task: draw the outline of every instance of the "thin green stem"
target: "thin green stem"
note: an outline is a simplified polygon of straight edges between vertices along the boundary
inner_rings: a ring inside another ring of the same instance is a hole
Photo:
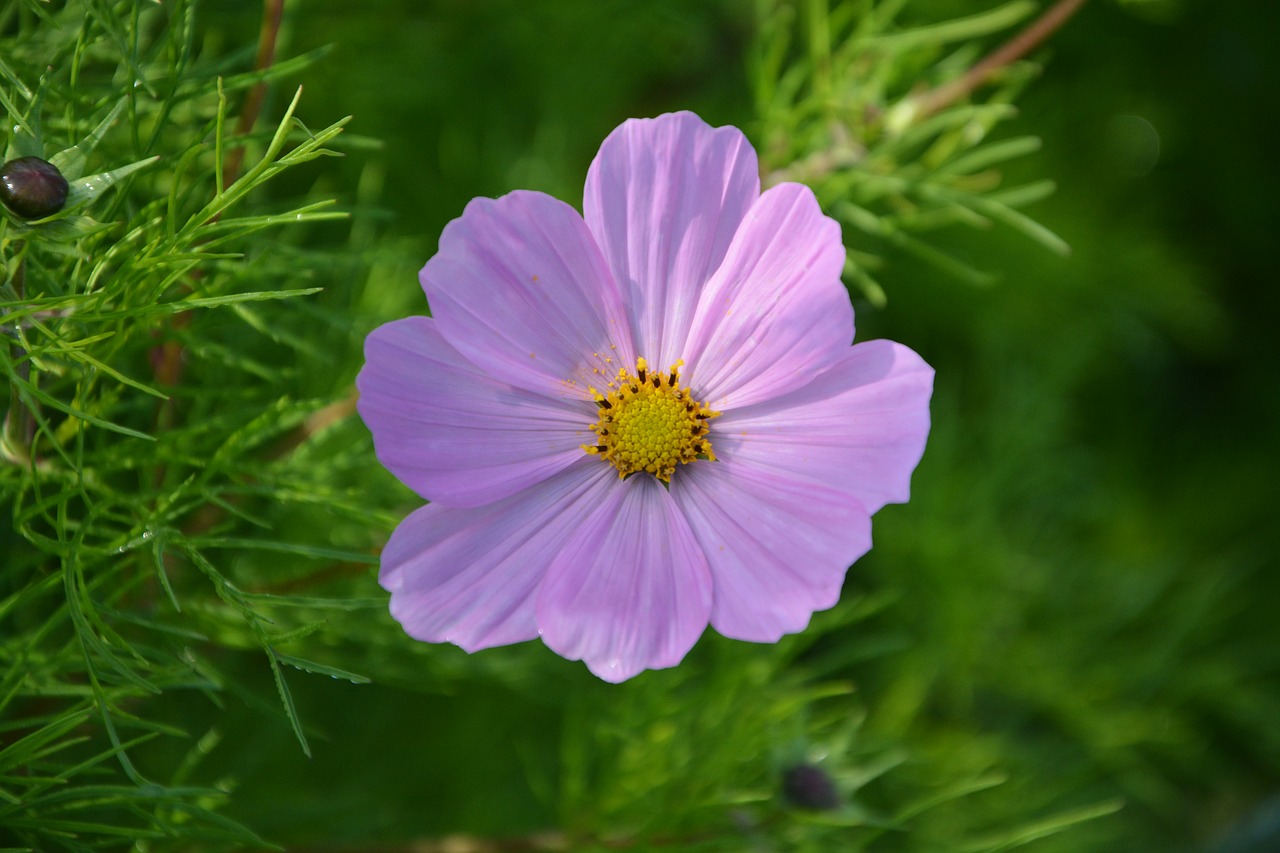
[[[265,0],[263,7],[263,18],[255,64],[255,70],[265,70],[274,63],[279,33],[283,19],[284,0]],[[180,384],[184,369],[182,344],[175,340],[169,340],[154,349],[152,357],[153,373],[162,385],[172,387]],[[265,78],[251,89],[236,126],[236,136],[242,139],[250,133],[256,123],[265,100],[267,84]],[[220,181],[217,192],[222,193],[238,179],[243,162],[245,148],[242,143],[231,154],[224,169],[219,155]],[[156,431],[167,429],[175,422],[176,414],[173,401],[165,401],[157,414]],[[175,315],[171,327],[178,332],[190,324],[190,315],[184,313]],[[156,471],[155,483],[159,485],[164,480],[164,467]],[[220,210],[213,218],[217,219],[221,214]],[[223,114],[220,107],[219,120]],[[223,93],[219,87],[220,99]]]
[[[36,422],[35,414],[31,407],[39,404],[33,400],[29,405],[21,396],[20,384],[28,382],[30,378],[30,360],[26,351],[19,342],[11,344],[11,356],[19,381],[11,383],[10,406],[3,425],[3,436],[4,454],[15,460],[28,460],[35,434]],[[19,242],[14,245],[18,257],[11,284],[18,298],[23,298],[25,294],[25,243]]]

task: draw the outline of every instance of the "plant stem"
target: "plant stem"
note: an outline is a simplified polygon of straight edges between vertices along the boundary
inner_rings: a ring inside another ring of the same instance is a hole
[[[223,174],[223,186],[218,188],[220,193],[236,181],[242,167],[245,151],[243,140],[253,129],[261,112],[267,89],[267,82],[263,79],[250,90],[236,125],[236,137],[242,142],[231,154]],[[283,18],[284,0],[264,0],[263,17],[254,69],[263,72],[274,63],[279,33]],[[174,387],[181,383],[184,370],[184,348],[178,340],[170,339],[155,347],[150,356],[154,376],[160,385]],[[162,403],[156,417],[156,432],[170,428],[176,419],[175,403],[171,399]],[[170,325],[171,330],[180,331],[190,324],[190,314],[185,312],[174,315]],[[158,488],[163,482],[166,469],[162,466],[155,471],[154,483]],[[198,269],[194,274],[201,275]]]
[[[960,77],[926,92],[916,99],[916,119],[924,118],[969,94],[989,80],[999,69],[1023,57],[1049,37],[1083,6],[1085,0],[1059,0],[1025,29],[977,63]]]
[[[243,141],[256,124],[264,103],[268,84],[264,79],[250,89],[236,125],[235,136],[243,142],[231,152],[223,176],[223,190],[235,182],[242,168],[245,152]],[[263,71],[273,65],[284,9],[284,0],[265,0],[263,7],[263,18],[254,70]],[[172,386],[180,383],[183,371],[183,347],[176,341],[166,341],[152,354],[153,372],[160,383]],[[190,321],[189,316],[185,313],[175,315],[172,325],[176,329],[183,329]]]
[[[35,434],[35,414],[31,407],[22,399],[18,381],[11,384],[10,407],[4,419],[2,442],[5,455],[16,461],[28,461]],[[23,298],[25,294],[25,246],[19,241],[15,246],[18,257],[17,264],[11,283],[18,298]],[[26,383],[30,377],[30,360],[26,351],[18,342],[11,345],[11,355],[19,380]],[[31,406],[38,405],[33,399]]]
[[[264,0],[263,17],[254,69],[262,72],[273,65],[284,11],[284,0]],[[237,123],[235,133],[240,138],[247,136],[255,126],[265,100],[268,84],[264,79],[258,83],[249,91]],[[242,145],[232,152],[224,174],[224,190],[234,182],[238,176],[243,162],[245,149]]]

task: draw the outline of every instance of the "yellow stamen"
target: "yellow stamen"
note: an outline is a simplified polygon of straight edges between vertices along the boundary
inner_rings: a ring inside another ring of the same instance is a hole
[[[667,374],[651,373],[645,359],[638,357],[634,374],[621,368],[606,395],[590,388],[599,409],[599,420],[589,428],[598,436],[595,445],[581,445],[588,454],[599,455],[618,469],[620,478],[642,471],[648,472],[664,482],[669,482],[677,464],[693,462],[697,459],[716,460],[709,437],[709,420],[720,415],[694,399],[689,388],[679,385],[679,372],[682,362],[676,362]]]

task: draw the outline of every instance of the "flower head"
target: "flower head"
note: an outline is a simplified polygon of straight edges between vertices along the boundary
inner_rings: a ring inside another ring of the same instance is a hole
[[[840,278],[845,256],[840,231],[805,186],[786,182],[761,193],[755,152],[737,128],[712,128],[691,113],[626,121],[605,140],[587,175],[583,214],[548,195],[521,191],[473,202],[443,230],[438,252],[419,274],[433,315],[392,321],[370,333],[358,385],[360,413],[372,432],[379,460],[429,503],[404,519],[382,552],[380,581],[391,593],[391,612],[415,639],[455,643],[468,651],[541,637],[553,650],[612,682],[679,663],[709,623],[727,637],[766,643],[805,628],[813,612],[836,604],[847,567],[870,548],[870,516],[886,503],[904,501],[928,431],[933,371],[910,349],[884,340],[853,345],[853,311]]]
[[[84,175],[90,156],[120,116],[130,99],[123,96],[95,128],[71,147],[49,154],[46,159],[41,139],[41,118],[37,103],[23,122],[15,128],[0,159],[0,220],[7,214],[12,216],[8,227],[25,239],[37,238],[49,242],[72,242],[87,232],[99,230],[103,226],[83,212],[112,186],[124,178],[157,162],[160,158],[155,156],[96,174]]]

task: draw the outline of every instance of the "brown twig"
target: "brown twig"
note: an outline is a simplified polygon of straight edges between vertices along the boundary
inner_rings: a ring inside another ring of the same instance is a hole
[[[1001,68],[1021,58],[1043,42],[1079,10],[1086,0],[1059,0],[1026,28],[973,66],[960,77],[926,92],[915,100],[915,119],[923,118],[966,96],[985,83]]]
[[[267,85],[266,80],[261,80],[250,90],[236,124],[235,134],[240,143],[231,153],[223,172],[223,185],[218,191],[224,190],[238,178],[245,154],[244,140],[255,126],[265,100]],[[180,384],[185,369],[185,349],[178,339],[169,338],[151,350],[150,359],[154,377],[161,387],[174,387]],[[274,63],[279,33],[283,18],[284,0],[264,0],[263,17],[254,69],[263,72]],[[161,403],[156,420],[156,432],[170,428],[176,416],[175,402],[171,399]],[[170,331],[179,332],[191,324],[190,312],[182,312],[174,315],[170,323]],[[155,480],[157,487],[164,479],[164,466],[157,470]]]
[[[974,65],[959,77],[910,99],[910,120],[918,121],[971,93],[990,79],[998,70],[1024,56],[1044,41],[1082,7],[1086,0],[1060,0],[1018,34]],[[816,152],[788,166],[762,174],[762,186],[771,186],[782,181],[811,181],[822,177],[859,158],[862,152],[847,147],[843,152],[834,148]]]
[[[224,190],[238,179],[245,155],[244,139],[253,131],[264,104],[268,85],[266,80],[261,80],[250,89],[236,124],[235,137],[241,142],[230,154],[223,172],[223,185],[219,190]],[[274,62],[279,33],[283,18],[284,0],[265,0],[257,54],[255,61],[255,71],[266,71]],[[173,387],[180,383],[184,368],[184,348],[177,340],[167,340],[153,350],[151,357],[153,374],[160,385]],[[185,312],[174,315],[171,326],[175,331],[183,329],[190,324],[190,315]],[[165,428],[172,417],[172,403],[164,403],[156,427]]]
[[[301,425],[293,430],[273,449],[268,458],[272,460],[284,457],[315,435],[347,419],[356,413],[357,396],[353,389],[348,395],[325,406],[306,417]]]
[[[284,12],[284,0],[265,0],[257,54],[254,69],[263,72],[274,64],[277,43]],[[256,124],[264,103],[268,86],[265,79],[254,85],[246,98],[235,129],[235,135],[242,139],[248,135]],[[224,189],[236,180],[243,162],[245,148],[241,146],[232,151],[224,170]]]

